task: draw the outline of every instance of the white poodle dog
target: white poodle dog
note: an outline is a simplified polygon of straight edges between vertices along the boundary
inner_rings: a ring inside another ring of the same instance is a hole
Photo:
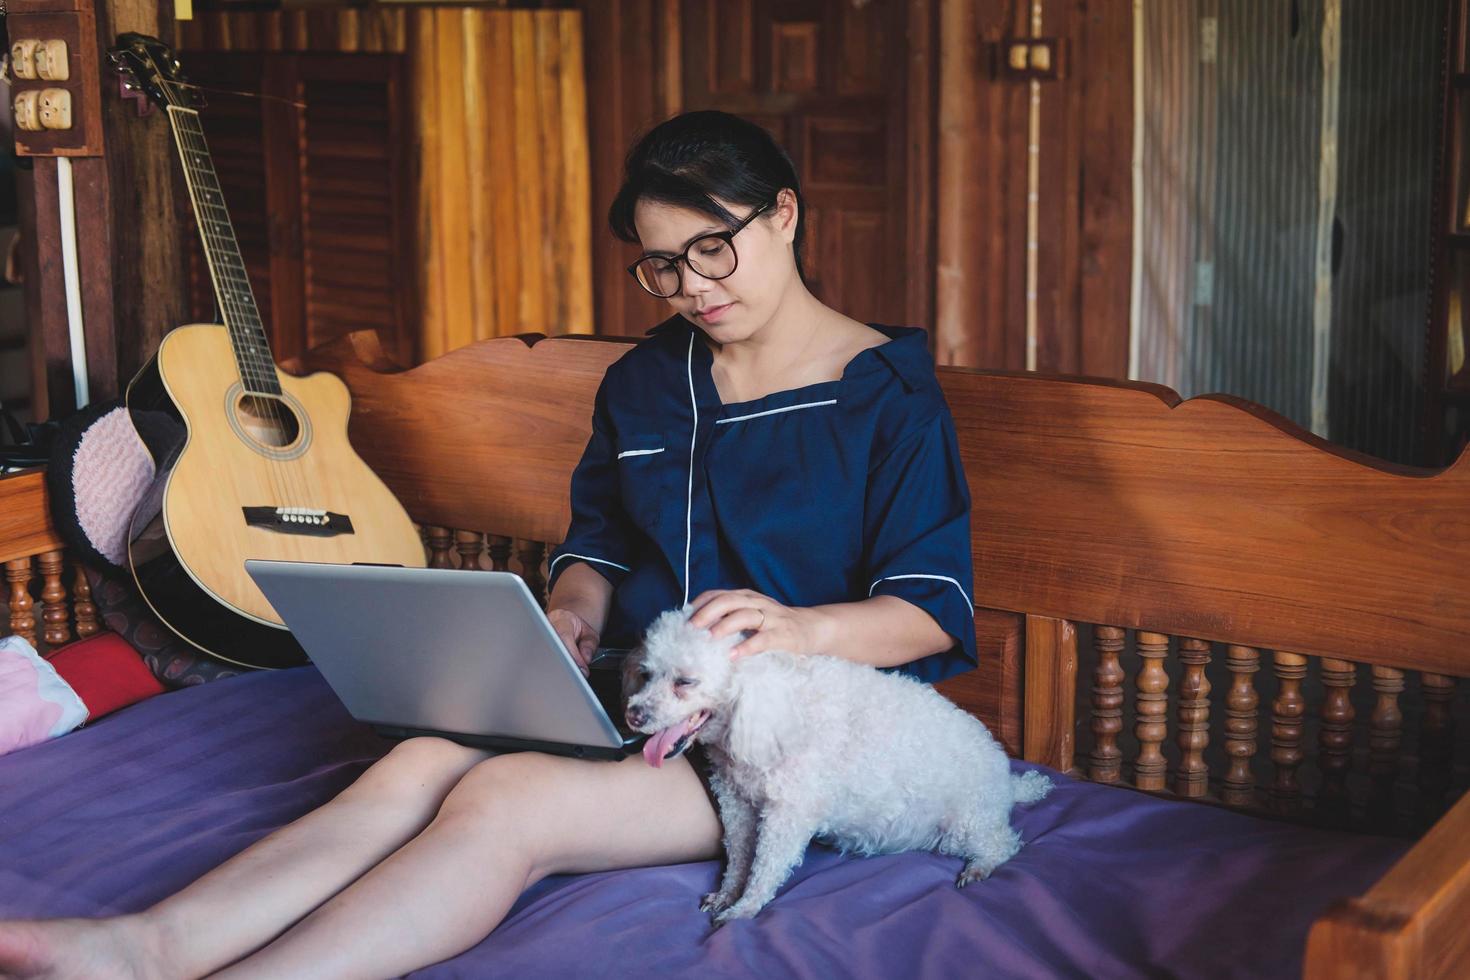
[[[1012,778],[1005,753],[982,723],[919,681],[834,657],[765,652],[730,662],[728,650],[742,639],[740,632],[718,640],[688,624],[692,606],[663,612],[625,663],[623,679],[628,725],[650,735],[642,751],[650,765],[660,766],[696,742],[703,744],[713,768],[711,781],[723,826],[727,865],[719,888],[701,903],[717,924],[753,916],[774,897],[814,837],[846,851],[865,855],[930,849],[965,860],[958,887],[985,877],[1020,850],[1021,840],[1008,821],[1012,805],[1040,800],[1053,788],[1050,780],[1036,771]]]

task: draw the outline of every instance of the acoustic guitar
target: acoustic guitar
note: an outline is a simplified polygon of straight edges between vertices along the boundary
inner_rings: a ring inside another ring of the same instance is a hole
[[[188,434],[182,445],[156,462],[157,478],[131,520],[129,562],[139,590],[157,615],[186,641],[222,660],[249,667],[276,668],[305,663],[306,656],[242,566],[246,558],[424,566],[425,554],[419,535],[399,501],[353,450],[346,438],[351,396],[338,377],[324,373],[298,378],[277,372],[199,119],[194,89],[181,78],[179,62],[161,41],[138,34],[122,34],[110,55],[130,88],[144,94],[167,114],[193,207],[223,324],[195,324],[174,328],[126,391],[129,411],[166,411],[181,420]]]

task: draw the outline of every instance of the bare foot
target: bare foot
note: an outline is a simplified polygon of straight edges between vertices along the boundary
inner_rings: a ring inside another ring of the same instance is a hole
[[[7,980],[30,980],[35,977],[50,980],[109,980],[113,978],[153,978],[163,975],[162,963],[138,917],[126,916],[108,919],[66,919],[0,922],[0,978]]]

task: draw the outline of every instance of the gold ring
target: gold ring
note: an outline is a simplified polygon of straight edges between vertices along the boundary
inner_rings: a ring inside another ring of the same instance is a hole
[[[761,612],[761,620],[756,629],[757,632],[763,629],[765,618],[765,614],[762,610],[757,610]]]

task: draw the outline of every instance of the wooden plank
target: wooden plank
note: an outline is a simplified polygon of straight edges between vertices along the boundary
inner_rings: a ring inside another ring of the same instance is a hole
[[[907,292],[905,299],[906,323],[929,326],[933,323],[935,276],[933,269],[935,217],[935,122],[937,118],[937,3],[933,0],[912,0],[905,6],[908,25],[906,104],[907,137],[905,166],[907,202],[904,211],[907,248],[905,259],[911,272],[906,278]]]
[[[1075,371],[1092,376],[1126,378],[1128,374],[1132,232],[1133,52],[1132,0],[1088,0],[1077,67],[1081,80],[1081,247],[1078,259],[1080,280],[1079,361]]]
[[[592,294],[592,241],[594,221],[599,220],[592,214],[583,48],[580,18],[575,12],[563,11],[555,14],[558,71],[554,83],[558,86],[559,114],[550,124],[560,127],[562,182],[560,194],[566,206],[559,247],[560,265],[571,273],[573,282],[586,284],[586,288],[557,288],[562,307],[560,321],[547,326],[558,333],[592,333],[594,328]]]
[[[1023,616],[980,608],[975,615],[976,648],[979,664],[976,669],[941,682],[935,687],[957,705],[981,719],[1001,743],[1009,755],[1020,759],[1023,755],[1023,691],[1024,657],[1022,652]]]
[[[21,249],[23,283],[30,334],[38,354],[31,412],[34,418],[64,417],[76,410],[62,270],[55,159],[37,158],[28,174],[24,173],[20,190],[27,204],[21,211],[21,235],[33,246]]]
[[[977,606],[1097,623],[1463,676],[1470,675],[1470,595],[1458,586],[1470,561],[1470,452],[1444,472],[1396,466],[1332,446],[1266,409],[1229,396],[1203,396],[1184,402],[1163,386],[945,369],[939,377],[956,422],[974,506],[972,520]]]
[[[122,389],[157,349],[165,333],[189,320],[188,236],[193,235],[187,195],[165,114],[157,111],[139,118],[134,101],[106,96],[101,101],[106,143],[110,209],[95,218],[95,224],[111,223],[112,308],[118,312],[114,323],[117,379]],[[109,0],[97,7],[98,36],[109,40],[124,32],[134,31],[172,42],[175,26],[172,5],[140,0]],[[106,88],[116,91],[109,79]]]
[[[561,142],[562,108],[560,103],[559,66],[560,47],[555,36],[557,13],[537,12],[530,15],[536,71],[521,81],[530,87],[536,110],[533,122],[535,136],[525,141],[538,150],[541,164],[535,173],[535,183],[539,192],[540,219],[533,231],[539,232],[538,252],[550,260],[542,266],[542,282],[532,284],[542,301],[539,323],[520,325],[520,330],[535,330],[549,334],[563,333],[567,311],[565,294],[554,286],[555,271],[566,258],[564,247],[567,220],[566,177]]]
[[[77,225],[77,246],[89,394],[92,403],[116,397],[120,392],[117,364],[118,352],[115,333],[113,282],[113,227],[105,218],[112,210],[108,162],[101,158],[76,159],[72,162],[74,203]]]
[[[546,217],[541,189],[544,178],[540,147],[536,83],[536,42],[534,21],[526,13],[510,13],[510,59],[516,81],[509,96],[514,108],[514,179],[519,190],[512,226],[506,230],[517,235],[521,274],[518,284],[514,321],[505,328],[507,332],[530,330],[548,332],[544,290],[547,268],[541,237]]]
[[[260,132],[262,171],[255,175],[263,181],[267,202],[265,218],[268,231],[268,284],[269,310],[265,319],[274,356],[279,362],[300,356],[309,345],[307,337],[305,282],[306,278],[301,185],[304,112],[294,104],[300,89],[296,57],[262,58],[263,89],[275,97],[260,102]]]
[[[1307,980],[1340,980],[1345,977],[1378,980],[1447,980],[1470,975],[1470,931],[1463,926],[1470,917],[1470,796],[1465,796],[1440,820],[1421,841],[1363,896],[1338,903],[1317,920],[1309,934],[1303,974]]]
[[[425,359],[432,359],[444,353],[448,344],[444,326],[446,296],[443,282],[444,250],[438,214],[443,205],[443,189],[440,177],[440,157],[445,150],[441,138],[441,114],[432,112],[418,112],[413,115],[415,144],[419,147],[417,196],[420,206],[418,217],[418,288],[421,322],[419,347]],[[433,10],[415,10],[410,21],[409,37],[411,46],[411,94],[416,105],[427,105],[434,99],[438,83],[437,51],[438,41],[437,19]]]
[[[1028,761],[1040,763],[1065,773],[1073,768],[1077,653],[1075,625],[1069,621],[1046,617],[1027,615],[1025,630],[1026,656],[1025,664],[1024,739],[1024,758]]]
[[[470,124],[464,90],[464,71],[467,22],[477,13],[473,8],[440,8],[435,10],[437,68],[434,109],[441,121],[438,133],[438,177],[443,189],[434,217],[441,228],[443,304],[440,310],[445,349],[453,350],[475,340],[475,311],[472,284],[472,271],[463,256],[469,255],[472,237],[471,218],[464,205],[466,183],[471,179],[465,155],[466,132]]]
[[[488,215],[499,215],[506,226],[501,233],[489,236],[493,242],[494,302],[490,318],[483,327],[488,335],[512,334],[518,321],[520,284],[524,275],[520,239],[513,226],[518,219],[518,197],[523,191],[516,181],[516,106],[510,95],[517,83],[512,53],[511,22],[504,17],[488,18],[489,30],[487,45],[491,67],[490,88],[499,95],[490,101],[489,131],[492,135],[489,158],[490,192]]]
[[[492,67],[499,55],[492,26],[497,20],[493,17],[476,16],[466,21],[467,42],[464,46],[463,79],[466,112],[470,118],[485,122],[464,126],[463,139],[468,174],[475,175],[461,190],[458,204],[469,213],[472,227],[492,231],[473,235],[467,260],[478,274],[471,278],[474,340],[496,335],[499,327],[495,295],[502,272],[495,262],[495,240],[504,233],[496,230],[495,213],[490,204],[493,186],[501,177],[490,166],[490,146],[504,137],[496,126],[484,124],[490,120],[491,104],[507,95],[492,82]],[[446,189],[449,201],[455,200],[455,189]]]

